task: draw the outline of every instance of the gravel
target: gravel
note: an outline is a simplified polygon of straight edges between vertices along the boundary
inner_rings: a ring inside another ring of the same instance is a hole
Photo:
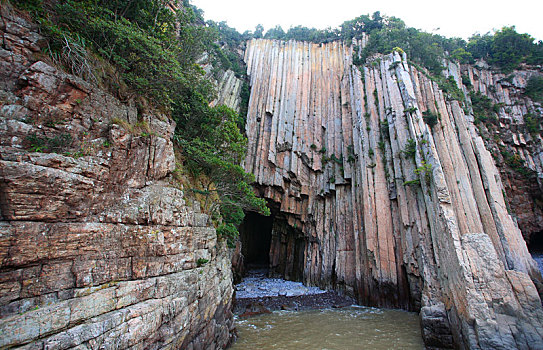
[[[309,287],[305,286],[300,282],[295,282],[277,278],[270,278],[266,277],[266,270],[253,270],[248,272],[247,276],[243,278],[242,282],[235,286],[237,299],[283,296],[292,297],[290,296],[313,295],[325,293],[326,291],[316,287]]]
[[[240,284],[236,285],[234,312],[239,315],[247,311],[256,305],[259,310],[261,306],[268,310],[300,310],[315,309],[335,307],[344,307],[356,304],[355,300],[349,297],[341,295],[334,291],[326,291],[316,287],[308,287],[299,282],[294,282],[276,278],[270,278],[266,277],[267,270],[250,270]]]

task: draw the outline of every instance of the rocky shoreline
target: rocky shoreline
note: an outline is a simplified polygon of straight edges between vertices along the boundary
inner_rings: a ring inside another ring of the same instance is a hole
[[[242,315],[249,310],[262,310],[257,314],[265,313],[264,308],[270,311],[285,310],[293,310],[297,311],[313,309],[338,308],[346,307],[355,304],[355,300],[349,297],[340,295],[337,291],[329,291],[319,294],[291,296],[273,296],[249,298],[236,298],[234,306],[234,314],[238,315]]]
[[[240,284],[235,286],[234,313],[242,317],[260,314],[278,310],[290,310],[297,311],[313,309],[332,308],[346,307],[356,303],[354,299],[350,297],[342,295],[336,291],[327,291],[314,287],[308,287],[299,282],[288,281],[283,279],[266,277],[268,271],[264,269],[250,270]]]

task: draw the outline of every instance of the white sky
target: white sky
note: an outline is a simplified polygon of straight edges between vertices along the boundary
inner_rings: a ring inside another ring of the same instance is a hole
[[[346,20],[350,20],[363,14],[371,14],[380,10],[382,15],[399,17],[409,26],[450,37],[461,37],[466,39],[476,32],[483,34],[494,29],[499,29],[504,26],[515,25],[518,33],[528,33],[538,40],[543,40],[543,0],[453,0],[447,1],[423,0],[293,0],[191,0],[191,3],[204,11],[204,18],[216,21],[225,21],[240,32],[247,30],[253,31],[257,24],[263,24],[265,31],[280,24],[285,31],[292,26],[300,25],[320,29],[338,26]]]

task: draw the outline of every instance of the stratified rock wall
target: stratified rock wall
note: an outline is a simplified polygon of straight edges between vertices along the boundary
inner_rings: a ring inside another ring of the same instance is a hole
[[[7,7],[1,6],[3,22],[0,29],[4,42],[0,52],[0,211],[0,348],[23,347],[27,349],[143,349],[154,348],[183,349],[222,348],[229,342],[232,325],[231,298],[233,292],[230,264],[225,247],[217,241],[215,230],[209,226],[207,216],[185,201],[181,186],[170,176],[176,165],[171,138],[176,125],[164,115],[139,110],[131,103],[123,103],[107,93],[73,76],[61,72],[47,63],[33,58],[43,41],[34,26]]]
[[[245,56],[251,83],[251,94],[247,124],[249,149],[244,168],[255,175],[258,190],[275,204],[292,229],[283,231],[270,253],[271,265],[276,251],[287,252],[286,262],[298,262],[305,283],[344,290],[365,304],[421,310],[424,339],[429,347],[464,347],[476,349],[543,348],[543,309],[534,281],[539,284],[541,276],[528,251],[519,229],[506,208],[499,172],[476,127],[457,101],[448,99],[427,75],[408,65],[405,57],[398,53],[379,58],[360,70],[352,64],[352,48],[341,43],[315,44],[291,41],[253,40],[248,43]],[[303,260],[287,255],[294,255],[292,232],[302,232],[304,240]],[[437,116],[436,125],[429,127],[422,117],[426,110]],[[452,64],[448,69],[460,86],[460,69]]]
[[[530,78],[534,76],[543,76],[542,70],[528,67],[505,74],[491,71],[482,61],[475,65],[464,65],[460,68],[465,81],[471,91],[479,92],[485,96],[489,97],[494,104],[497,113],[495,119],[484,122],[478,124],[479,132],[483,137],[486,146],[497,161],[501,177],[505,190],[510,210],[514,215],[525,238],[528,242],[538,235],[543,234],[543,140],[541,136],[541,126],[537,116],[543,115],[543,109],[540,103],[536,103],[524,95],[525,88]],[[528,127],[526,121],[532,118],[532,127]]]

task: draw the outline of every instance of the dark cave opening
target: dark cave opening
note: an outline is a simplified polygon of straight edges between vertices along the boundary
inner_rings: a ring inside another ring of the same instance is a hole
[[[532,234],[532,235],[528,244],[528,248],[531,253],[543,253],[543,232],[539,232]]]
[[[301,230],[290,225],[285,217],[272,210],[272,214],[268,217],[252,212],[247,213],[239,229],[241,242],[242,246],[241,251],[244,257],[245,266],[245,270],[258,269],[266,269],[270,277],[277,277],[300,282],[303,278],[303,265],[305,245],[305,241],[304,236]]]
[[[254,212],[247,212],[243,221],[239,229],[242,246],[242,253],[244,257],[246,268],[268,268],[270,260],[269,258],[270,252],[271,238],[273,223],[273,214],[267,217]]]

